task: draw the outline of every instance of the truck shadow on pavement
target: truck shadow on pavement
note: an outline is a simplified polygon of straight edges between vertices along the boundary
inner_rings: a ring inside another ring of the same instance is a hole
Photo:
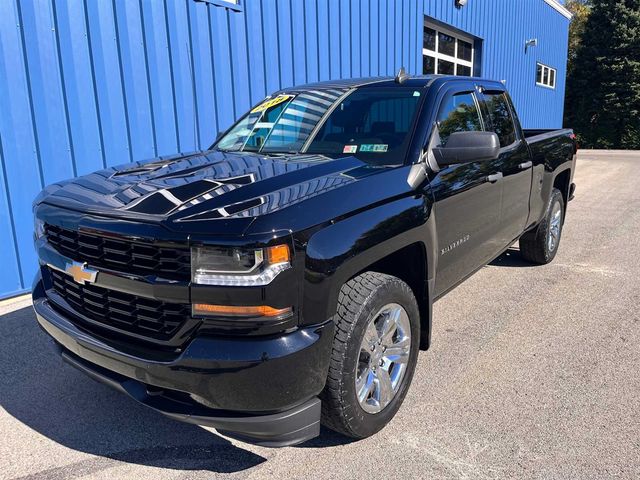
[[[515,247],[511,247],[496,258],[488,264],[489,266],[504,267],[521,267],[532,268],[536,266],[522,258],[519,249]]]
[[[113,467],[112,460],[172,469],[189,470],[204,470],[223,473],[237,472],[256,466],[265,461],[264,457],[236,446],[227,440],[200,427],[171,420],[136,403],[132,400],[90,379],[66,364],[56,355],[50,340],[38,327],[32,308],[28,307],[0,316],[0,405],[8,414],[37,432],[62,445],[78,451],[98,456],[69,465],[64,462],[40,474],[50,478],[65,478],[88,475]],[[17,451],[26,446],[15,445]]]

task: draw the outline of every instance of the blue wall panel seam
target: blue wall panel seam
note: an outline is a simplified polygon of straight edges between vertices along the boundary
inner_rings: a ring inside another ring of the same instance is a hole
[[[11,232],[13,241],[14,255],[19,275],[19,282],[22,288],[26,288],[23,271],[19,257],[19,252],[16,225],[13,212],[11,197],[9,189],[7,173],[5,165],[6,158],[4,152],[2,140],[2,136],[0,134],[0,166],[2,169],[3,178],[7,201],[7,208],[11,225]]]
[[[193,53],[193,41],[189,3],[189,0],[185,0],[187,23],[187,34],[189,39],[189,43],[186,47],[186,50],[189,55],[190,82],[192,91],[193,110],[194,120],[194,142],[198,150],[200,145],[199,111],[198,106],[197,93],[195,75],[195,61]],[[209,8],[209,5],[205,5],[205,8]]]
[[[74,177],[78,176],[78,172],[76,163],[75,152],[71,130],[71,126],[66,89],[64,72],[62,62],[57,15],[55,7],[56,3],[56,0],[52,0],[51,10],[54,29],[58,68],[59,68],[62,93],[62,99],[66,124],[67,134],[67,138],[69,145],[69,151],[72,163],[72,168]]]
[[[302,24],[304,45],[304,56],[305,60],[304,65],[305,78],[304,82],[306,83],[309,82],[308,66],[309,60],[307,54],[307,50],[308,46],[307,41],[307,30],[306,13],[306,9],[307,1],[302,2],[302,10],[303,20]],[[292,30],[293,28],[293,18],[292,20]]]
[[[24,34],[24,23],[19,1],[16,5],[17,8],[22,50],[23,63],[25,71],[25,79],[27,87],[29,108],[32,129],[33,133],[34,143],[36,151],[36,157],[38,168],[40,184],[40,188],[44,188],[44,176],[42,163],[35,114],[33,106],[33,98],[30,77],[28,60],[26,54],[26,48]]]
[[[316,30],[315,28],[316,34],[316,47],[317,53],[316,57],[318,78],[319,80],[320,76],[320,38],[319,19],[319,11],[318,4],[319,0],[314,0],[315,6],[315,20]]]
[[[231,84],[231,102],[233,115],[234,119],[237,118],[236,105],[235,98],[236,100],[236,94],[235,90],[237,85],[235,81],[234,66],[234,62],[230,60]],[[228,44],[228,50],[229,58],[232,59],[232,39],[231,35],[230,14],[230,10],[225,10],[225,18],[227,26]]]
[[[151,78],[149,66],[146,30],[144,24],[144,10],[142,0],[139,0],[138,4],[140,12],[140,25],[146,75],[147,91],[149,102],[151,127],[154,153],[154,155],[158,155],[158,148],[155,118],[155,114],[153,97],[151,85]]]
[[[296,81],[295,76],[296,68],[296,62],[294,44],[294,22],[293,13],[292,0],[288,0],[290,16],[289,14],[289,26],[291,34],[290,50],[291,50],[291,68],[293,75],[293,84],[295,85]]]
[[[168,50],[170,74],[171,80],[171,85],[173,108],[175,131],[178,151],[183,151],[181,142],[179,125],[175,83],[174,66],[174,61],[173,59],[171,38],[169,26],[169,20],[167,6],[167,2],[163,2],[165,26]]]
[[[217,89],[215,79],[216,74],[215,63],[213,57],[213,53],[214,49],[213,44],[213,37],[210,32],[211,32],[211,11],[207,9],[207,18],[209,29],[209,33],[208,37],[209,41],[209,46],[211,54],[211,61],[212,77],[213,81],[212,83],[212,87],[214,94],[214,98],[216,98],[216,106],[217,108],[217,100],[218,96],[217,93]],[[220,122],[218,113],[216,108],[215,121],[216,125],[216,130],[219,131],[220,129]]]
[[[262,2],[259,2],[260,20],[260,31],[261,39],[262,57],[263,61],[262,63],[264,79],[264,83],[267,84],[267,68],[265,58],[266,60],[265,41],[264,19]],[[267,91],[267,95],[271,94]]]
[[[247,18],[246,13],[243,17],[244,27],[245,25],[244,32],[246,48],[246,57],[248,70],[250,71],[251,67],[250,55],[249,46],[249,36]],[[249,102],[251,105],[253,96],[252,95],[252,90],[251,85],[250,74],[247,82],[248,94]]]
[[[133,163],[133,148],[131,138],[131,131],[129,115],[128,97],[127,95],[124,78],[124,72],[122,60],[122,55],[120,43],[120,38],[118,21],[117,17],[115,0],[112,0],[113,18],[114,22],[116,50],[118,59],[120,86],[122,92],[125,126],[129,156],[129,161]]]
[[[279,28],[277,28],[275,33],[276,49],[278,53],[278,58],[280,59],[282,58],[281,53],[281,43],[280,39],[281,33]],[[278,89],[281,89],[283,85],[282,78],[282,63],[280,61],[277,69],[278,73]],[[279,15],[279,10],[278,3],[277,0],[274,4],[275,9],[275,13],[276,25],[278,25]]]
[[[83,7],[85,27],[87,33],[88,53],[90,61],[91,74],[93,89],[94,100],[96,111],[100,145],[103,167],[104,169],[107,166],[102,123],[98,94],[93,54],[89,21],[88,17],[87,0],[83,0]]]

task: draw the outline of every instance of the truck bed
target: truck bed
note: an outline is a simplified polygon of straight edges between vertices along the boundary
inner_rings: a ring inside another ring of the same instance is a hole
[[[569,135],[573,134],[573,130],[569,129],[523,129],[524,136],[529,144],[535,143],[541,141],[554,137],[564,135]]]

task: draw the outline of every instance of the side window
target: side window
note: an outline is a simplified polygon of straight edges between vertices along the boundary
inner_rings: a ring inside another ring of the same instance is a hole
[[[472,93],[458,93],[456,94],[448,94],[443,100],[437,118],[437,124],[441,142],[441,145],[445,145],[450,135],[455,132],[472,131],[481,131],[482,127],[480,115]]]
[[[505,93],[484,93],[484,102],[486,106],[490,122],[488,129],[494,132],[498,135],[501,147],[509,146],[516,141],[516,135],[514,122],[509,108],[509,104]]]

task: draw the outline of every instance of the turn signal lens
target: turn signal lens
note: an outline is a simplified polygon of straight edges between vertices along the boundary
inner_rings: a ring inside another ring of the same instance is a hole
[[[232,317],[249,317],[253,318],[258,317],[278,317],[290,314],[292,311],[292,307],[282,308],[278,309],[270,306],[230,306],[198,303],[193,305],[193,315],[221,316]]]
[[[282,245],[278,245],[267,248],[267,255],[268,263],[272,265],[280,263],[288,263],[290,260],[289,250],[288,245],[284,244]]]

